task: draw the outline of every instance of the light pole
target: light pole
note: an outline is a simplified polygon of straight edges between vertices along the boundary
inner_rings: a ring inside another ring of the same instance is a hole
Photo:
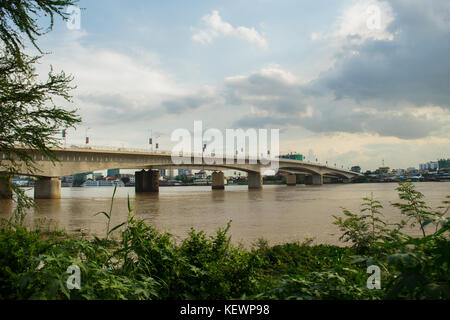
[[[156,138],[157,139],[161,136],[159,135],[155,137],[155,142],[156,151],[156,153],[158,148],[159,150],[159,144],[160,143],[156,142],[157,141]]]
[[[88,130],[92,129],[89,127],[87,127],[85,133],[85,144],[88,145],[89,143]]]
[[[64,139],[64,150],[66,147],[66,142],[67,128],[64,128],[62,131],[62,136]]]
[[[150,133],[149,143],[151,147],[151,152],[153,152],[153,141],[154,143],[153,138],[152,129],[149,129]],[[155,144],[157,145],[156,149],[158,149],[159,145],[156,143],[156,139],[160,137],[160,136],[159,134],[156,138],[155,136]]]

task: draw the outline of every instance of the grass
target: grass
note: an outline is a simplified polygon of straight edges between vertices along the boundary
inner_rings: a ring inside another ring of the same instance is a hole
[[[336,217],[336,222],[342,231],[342,240],[348,242],[351,246],[313,245],[310,241],[270,246],[262,239],[250,249],[232,245],[228,233],[231,221],[213,236],[208,236],[202,231],[192,230],[181,243],[177,243],[172,235],[158,232],[151,226],[135,218],[130,204],[127,220],[117,226],[110,226],[111,212],[102,212],[106,220],[106,235],[89,239],[76,239],[63,231],[29,230],[21,225],[3,219],[0,225],[0,299],[261,299],[446,299],[450,298],[448,265],[450,260],[449,227],[448,219],[445,215],[448,211],[448,200],[438,211],[428,208],[410,184],[404,184],[399,187],[400,198],[406,202],[395,204],[410,221],[393,226],[381,223],[380,212],[382,208],[372,197],[364,199],[367,209],[359,214],[344,211],[345,217]],[[367,289],[367,268],[372,264],[381,268],[381,290]],[[81,270],[81,289],[68,290],[66,283],[68,278],[67,268],[76,264]],[[434,232],[415,238],[403,234],[401,229],[413,225],[425,231],[424,225],[435,224]]]

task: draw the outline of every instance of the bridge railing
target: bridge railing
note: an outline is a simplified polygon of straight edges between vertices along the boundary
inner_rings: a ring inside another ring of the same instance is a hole
[[[88,145],[76,144],[72,144],[69,146],[61,146],[62,149],[77,149],[107,151],[137,152],[146,153],[151,153],[165,155],[171,155],[172,153],[171,151],[158,149],[145,148],[127,147],[124,146],[120,147],[105,146],[97,145]],[[316,165],[327,168],[346,172],[350,173],[354,173],[352,171],[337,167],[333,166],[329,166],[325,164],[318,162],[304,161],[300,161],[306,164]],[[202,157],[204,154],[191,154],[194,156]],[[290,160],[286,159],[278,158],[276,160]],[[180,152],[180,157],[184,156]],[[252,159],[247,157],[246,157],[246,159]],[[270,160],[275,160],[273,158]]]
[[[165,154],[171,154],[171,152],[169,151],[158,149],[145,148],[127,147],[122,146],[122,147],[103,146],[97,145],[82,145],[72,144],[69,146],[63,146],[60,148],[65,149],[72,149],[89,150],[110,151],[134,152],[150,153]]]

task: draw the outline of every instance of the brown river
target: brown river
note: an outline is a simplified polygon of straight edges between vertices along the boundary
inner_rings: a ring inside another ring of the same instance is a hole
[[[113,202],[111,227],[125,221],[128,213],[127,204],[128,195],[135,214],[160,231],[167,231],[180,240],[184,238],[192,227],[212,235],[219,228],[225,227],[228,221],[232,220],[230,232],[233,243],[249,246],[260,238],[264,238],[272,244],[296,241],[302,241],[306,238],[314,238],[315,243],[339,244],[339,230],[333,223],[333,215],[341,215],[343,207],[355,212],[359,211],[362,198],[371,194],[384,205],[383,213],[389,221],[398,221],[400,215],[398,209],[392,207],[389,203],[398,201],[395,183],[376,183],[372,184],[331,184],[320,186],[308,186],[300,185],[288,187],[283,185],[264,185],[262,190],[248,191],[246,186],[226,186],[225,190],[211,190],[211,187],[203,186],[160,187],[160,194],[135,194],[134,187],[124,187],[118,188]],[[104,235],[106,228],[106,217],[94,214],[100,211],[109,211],[113,187],[86,187],[82,188],[62,188],[62,200],[38,200],[36,209],[31,211],[25,220],[28,225],[38,225],[42,228],[62,228],[72,234],[91,234]],[[450,182],[422,182],[415,184],[417,189],[423,193],[427,202],[434,207],[441,205],[446,196],[450,194]],[[7,217],[11,214],[14,204],[9,200],[0,200],[0,217]],[[32,195],[34,190],[30,189],[27,194]]]

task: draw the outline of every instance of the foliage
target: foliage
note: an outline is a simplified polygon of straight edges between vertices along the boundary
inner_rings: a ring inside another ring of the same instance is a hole
[[[354,214],[347,209],[343,209],[343,213],[348,218],[344,219],[341,217],[333,216],[335,220],[334,224],[338,225],[340,229],[343,233],[339,239],[345,242],[352,242],[356,253],[361,254],[366,254],[374,251],[374,245],[376,241],[388,242],[398,240],[400,235],[398,231],[402,226],[402,224],[396,224],[397,229],[389,229],[389,224],[382,220],[383,215],[380,211],[383,207],[380,202],[374,199],[372,193],[370,197],[364,197],[362,207],[360,211],[360,215]]]
[[[54,135],[60,132],[60,127],[69,127],[81,122],[75,111],[68,111],[55,103],[57,98],[61,98],[67,102],[72,102],[69,93],[73,88],[69,85],[73,78],[62,73],[56,74],[51,70],[46,81],[39,80],[34,66],[40,58],[23,56],[24,66],[19,66],[11,55],[0,55],[0,150],[4,156],[1,162],[1,168],[6,170],[12,174],[17,173],[32,173],[36,170],[33,165],[33,156],[25,149],[18,149],[18,147],[30,148],[51,159],[56,160],[50,148],[57,145],[59,140]],[[30,172],[21,172],[23,162]]]
[[[22,0],[0,0],[0,38],[8,54],[13,55],[20,65],[24,64],[22,60],[22,51],[25,47],[24,42],[23,35],[42,53],[37,44],[37,37],[41,36],[51,30],[53,26],[55,16],[59,16],[66,21],[68,17],[64,10],[67,6],[76,4],[77,0],[38,0],[34,1]],[[39,16],[43,14],[50,19],[50,23],[46,30],[38,25]]]
[[[157,231],[142,220],[136,219],[128,198],[128,217],[126,221],[115,226],[110,226],[112,209],[103,213],[106,218],[106,234],[103,238],[79,239],[62,232],[45,234],[38,230],[31,231],[4,219],[0,227],[0,299],[280,299],[444,299],[449,299],[449,275],[450,247],[448,239],[449,220],[443,216],[448,210],[449,201],[445,201],[440,213],[437,231],[424,237],[413,237],[402,233],[397,225],[391,225],[381,219],[380,204],[372,197],[365,198],[361,214],[366,218],[358,220],[358,215],[347,216],[351,223],[341,220],[345,228],[343,239],[358,240],[364,239],[371,244],[360,254],[362,246],[344,247],[323,244],[313,245],[311,239],[301,243],[289,243],[271,246],[263,238],[250,249],[232,245],[228,233],[232,222],[212,236],[193,229],[180,244],[170,234]],[[366,270],[369,265],[378,265],[382,271],[382,286],[380,290],[369,290],[366,285],[368,277]],[[66,271],[70,265],[77,265],[81,270],[81,289],[68,290],[66,283],[69,276]],[[363,229],[357,237],[353,238],[353,231],[345,235],[354,225]],[[413,200],[414,188],[407,187],[407,204]]]
[[[63,128],[73,127],[82,121],[74,110],[68,110],[68,106],[72,104],[70,91],[75,88],[69,84],[74,79],[63,72],[55,73],[51,66],[46,80],[37,73],[35,66],[42,57],[25,55],[25,41],[28,40],[42,53],[37,44],[37,38],[52,29],[55,16],[67,19],[64,9],[75,2],[70,0],[39,0],[35,1],[15,0],[0,0],[0,151],[0,171],[4,172],[2,179],[4,184],[11,188],[17,201],[15,213],[16,221],[21,221],[26,208],[32,204],[32,199],[28,197],[16,186],[11,183],[10,178],[18,174],[39,174],[34,165],[34,156],[44,156],[53,161],[57,160],[51,148],[58,144],[58,140],[55,135]],[[37,24],[42,14],[50,18],[50,24],[46,31]],[[30,153],[28,149],[32,149],[34,153]]]
[[[406,224],[409,224],[412,229],[418,224],[424,237],[426,236],[426,232],[425,227],[430,224],[435,225],[435,234],[440,224],[445,223],[444,212],[432,211],[430,207],[426,205],[425,201],[423,201],[424,195],[418,191],[416,191],[412,183],[400,183],[400,186],[396,189],[398,190],[400,199],[406,201],[406,203],[394,203],[393,205],[401,210],[402,214],[406,216],[407,218]]]
[[[389,224],[383,222],[379,228],[380,232],[374,232],[377,228],[372,217],[372,231],[369,227],[371,224],[365,221],[366,217],[360,216],[343,211],[350,218],[344,219],[335,217],[336,222],[344,233],[341,238],[345,241],[351,241],[357,254],[367,254],[354,259],[360,263],[364,261],[369,265],[374,264],[381,266],[384,270],[385,288],[385,298],[390,299],[450,299],[450,278],[449,274],[450,250],[449,236],[450,220],[446,215],[449,210],[450,201],[444,201],[444,206],[438,207],[441,211],[431,209],[424,200],[424,195],[416,190],[412,183],[400,183],[397,189],[400,199],[405,202],[393,203],[394,207],[399,208],[402,214],[406,219],[392,229]],[[411,228],[419,227],[422,237],[414,237],[400,231],[407,226]],[[374,213],[381,207],[377,204],[375,209],[366,201],[369,212]],[[427,226],[434,227],[434,232],[427,234]]]

